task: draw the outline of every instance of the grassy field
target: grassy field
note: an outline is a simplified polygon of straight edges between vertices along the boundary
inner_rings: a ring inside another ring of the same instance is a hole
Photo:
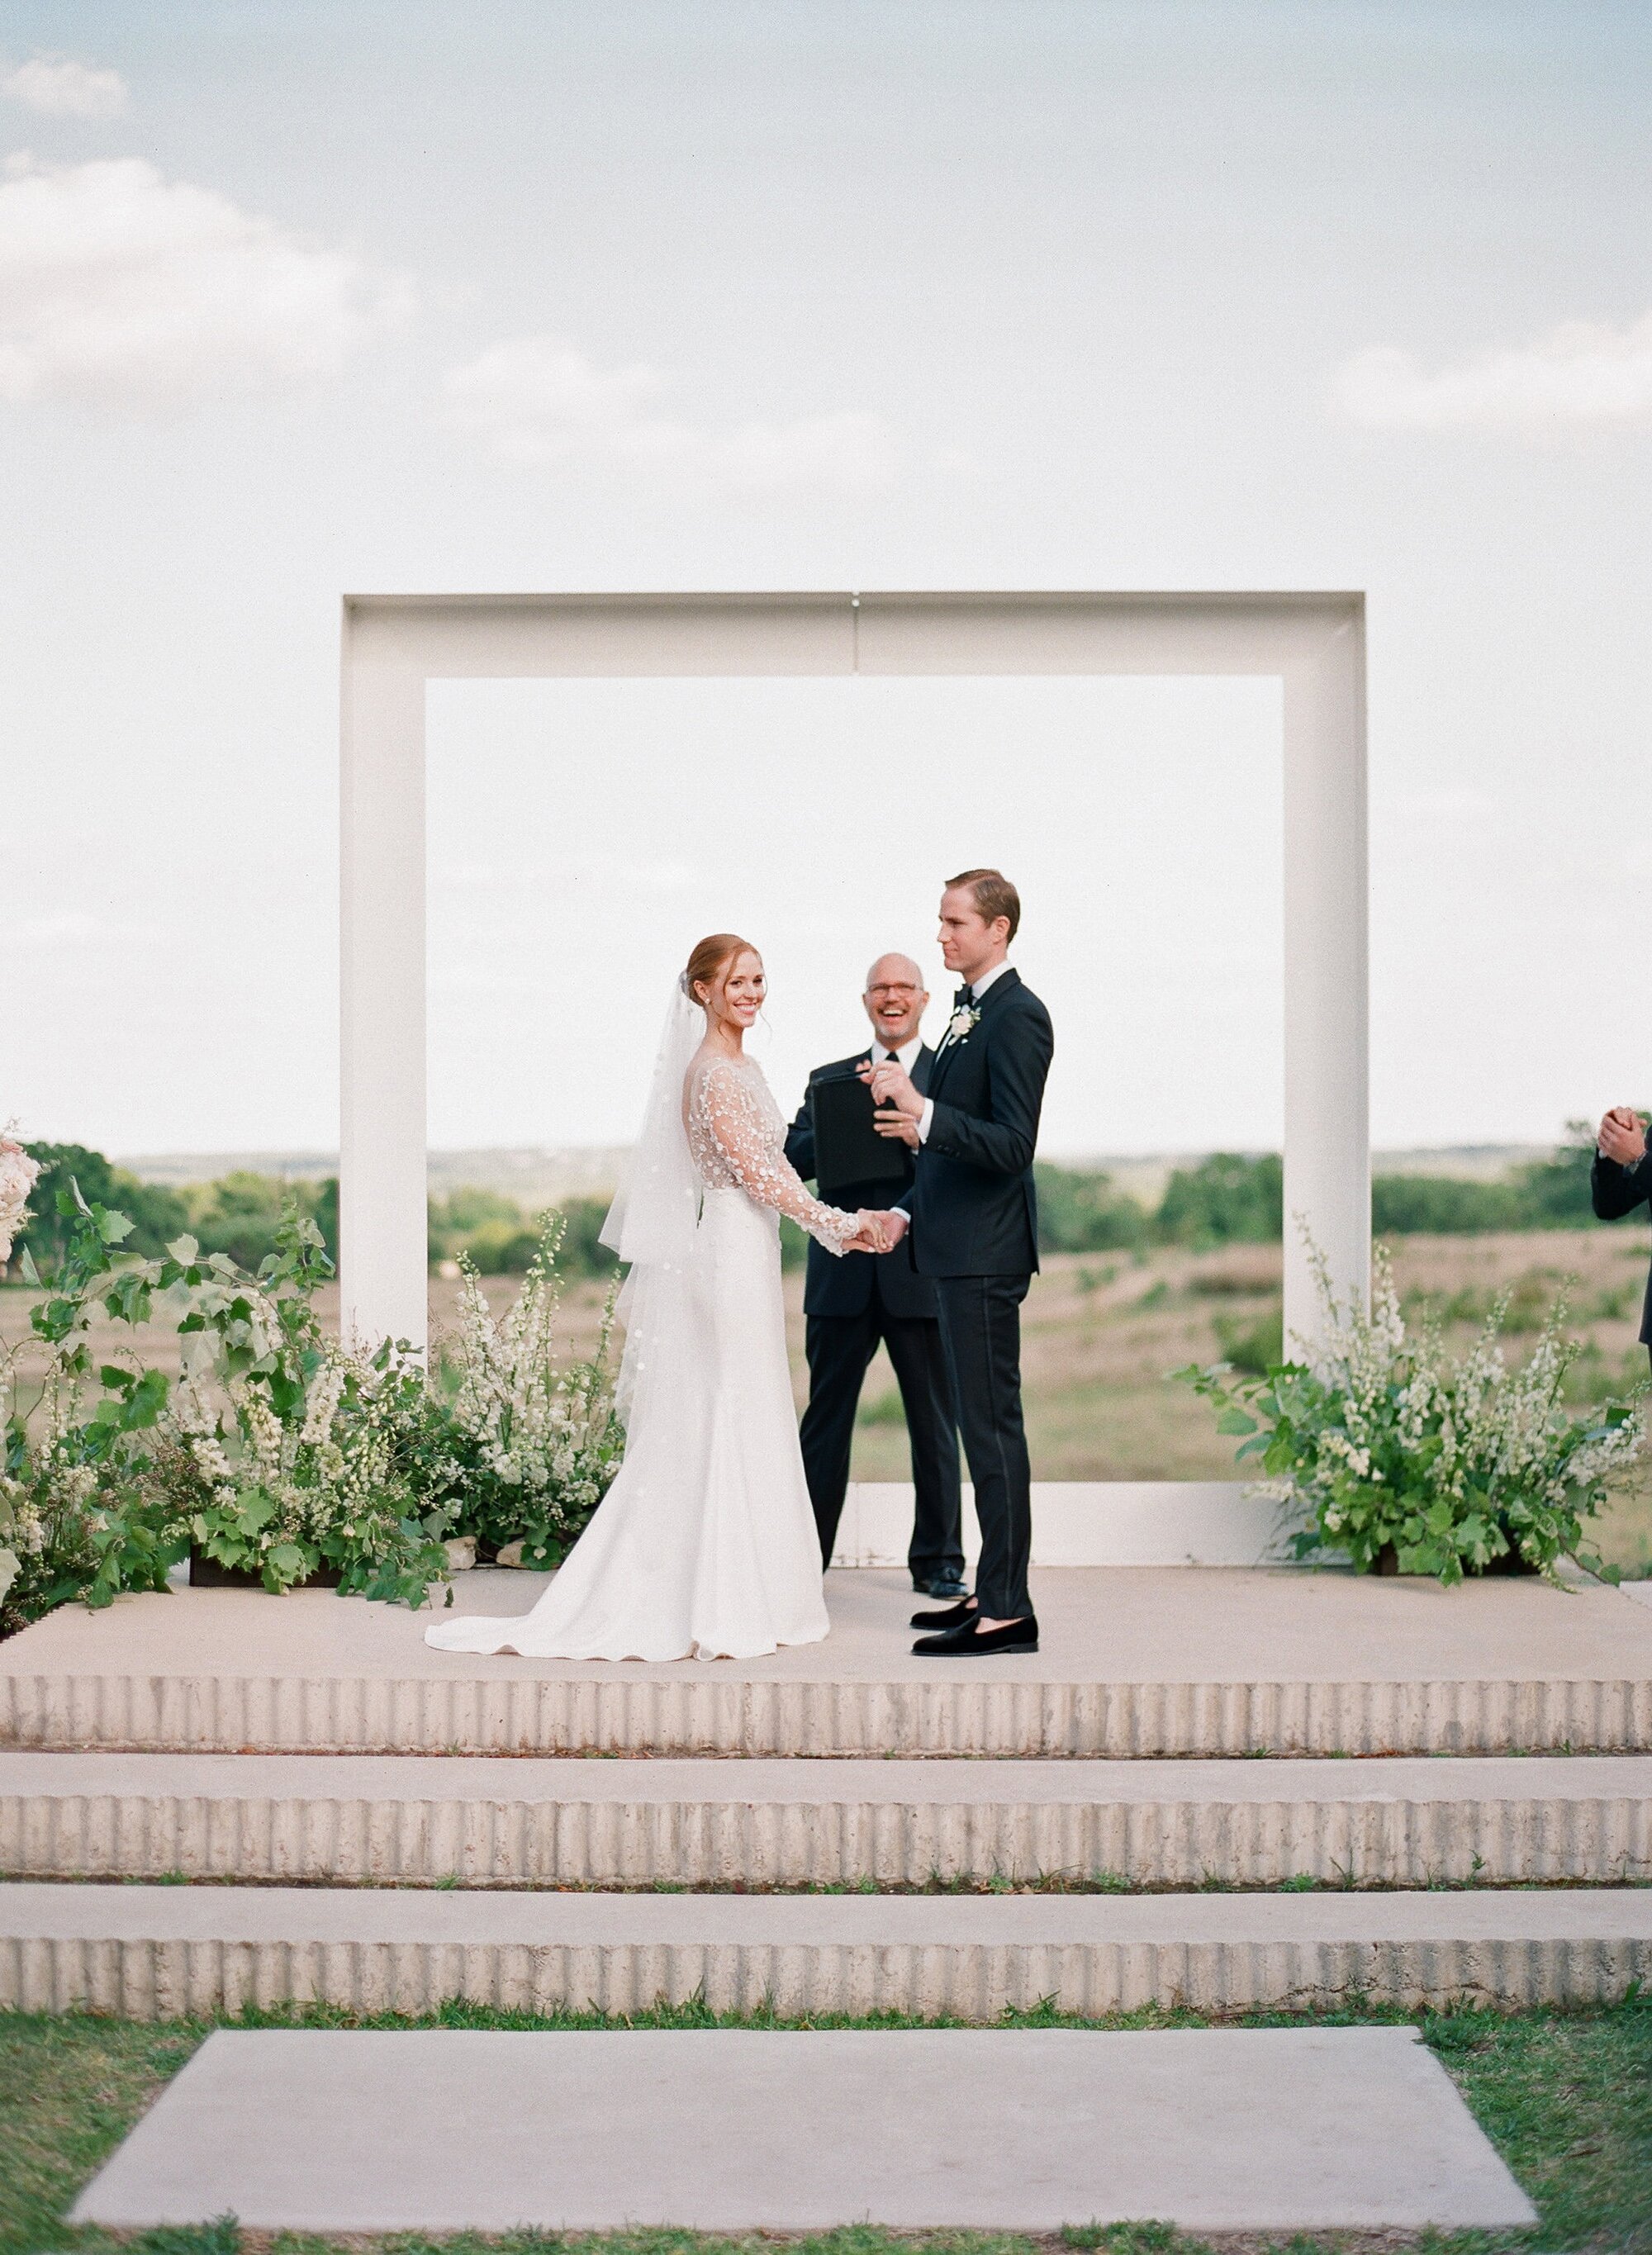
[[[1417,2024],[1540,2212],[1533,2232],[1446,2235],[1362,2234],[1221,2237],[1220,2255],[1368,2255],[1409,2247],[1441,2255],[1652,2255],[1652,2007],[1634,1999],[1620,2007],[1573,2013],[1467,2012],[1423,2016]],[[62,2221],[76,2193],[207,2034],[201,2024],[144,2025],[93,2019],[0,2015],[0,2255],[109,2255],[134,2242]],[[1077,2217],[1066,2233],[1042,2242],[1013,2234],[898,2235],[863,2225],[801,2242],[812,2255],[1018,2255],[1063,2248],[1105,2250],[1105,2255],[1211,2255],[1212,2243],[1150,2223],[1096,2228]],[[608,2255],[759,2255],[779,2234],[733,2241],[682,2232],[638,2231],[597,2241],[523,2235],[489,2243],[471,2236],[432,2243],[411,2235],[344,2243],[282,2234],[271,2255],[313,2255],[344,2247],[415,2255],[432,2245],[461,2255],[489,2246],[516,2251],[605,2249]],[[136,2241],[147,2255],[234,2255],[238,2234],[226,2223],[199,2230],[152,2232]],[[547,2021],[453,2006],[435,2025],[525,2027],[601,2026],[593,2019]],[[1186,2016],[1153,2011],[1094,2026],[1140,2027],[1199,2025]],[[650,2014],[629,2026],[706,2026],[710,2017],[692,2008]],[[411,2025],[311,2013],[305,2025]],[[1253,2017],[1234,2025],[1307,2026],[1278,2015]],[[1005,2025],[1084,2025],[1028,2014]],[[1346,2024],[1363,2016],[1353,2011],[1314,2024]]]
[[[1224,1478],[1231,1475],[1232,1452],[1202,1404],[1165,1379],[1177,1366],[1263,1345],[1279,1324],[1281,1255],[1278,1247],[1236,1246],[1201,1254],[1164,1248],[1137,1258],[1127,1254],[1050,1256],[1027,1301],[1023,1331],[1025,1395],[1035,1479],[1081,1480]],[[1630,1387],[1647,1378],[1647,1352],[1635,1342],[1648,1254],[1641,1231],[1587,1230],[1474,1237],[1404,1237],[1395,1242],[1395,1273],[1409,1305],[1433,1304],[1446,1318],[1452,1340],[1466,1344],[1500,1291],[1512,1293],[1508,1346],[1516,1355],[1529,1346],[1552,1296],[1565,1287],[1585,1352],[1573,1378],[1579,1401]],[[905,1436],[892,1373],[881,1352],[867,1378],[854,1459],[854,1477],[868,1481],[909,1477]],[[1604,1554],[1631,1574],[1652,1573],[1652,1469],[1642,1465],[1634,1486],[1615,1502],[1601,1525]],[[588,1352],[601,1316],[602,1288],[580,1282],[567,1291],[565,1329],[571,1352]],[[805,1400],[800,1272],[786,1276],[788,1322],[798,1401]],[[13,1338],[26,1330],[29,1294],[0,1291],[0,1332]],[[433,1278],[430,1304],[434,1335],[453,1326],[458,1287]],[[508,1304],[517,1282],[499,1277],[486,1287],[497,1309]],[[123,1344],[112,1327],[93,1342],[100,1357]],[[154,1359],[176,1361],[171,1340],[155,1340]],[[335,1320],[335,1293],[323,1311]]]

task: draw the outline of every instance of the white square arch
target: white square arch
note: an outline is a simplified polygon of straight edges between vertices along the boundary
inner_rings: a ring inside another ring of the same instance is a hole
[[[1284,1317],[1288,1334],[1318,1329],[1314,1285],[1291,1216],[1304,1217],[1339,1290],[1366,1292],[1370,1254],[1364,596],[1348,593],[945,593],[348,595],[342,603],[341,1262],[345,1326],[364,1339],[425,1339],[426,1318],[425,684],[433,678],[1086,675],[1276,677],[1283,685]]]

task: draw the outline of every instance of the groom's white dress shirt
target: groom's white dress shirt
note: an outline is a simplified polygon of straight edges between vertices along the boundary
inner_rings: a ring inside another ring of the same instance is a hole
[[[1010,967],[1007,959],[970,986],[971,1001],[978,1003],[993,983]],[[933,1100],[926,1098],[917,1124],[917,1136],[920,1146],[926,1142],[931,1129],[934,1108]]]

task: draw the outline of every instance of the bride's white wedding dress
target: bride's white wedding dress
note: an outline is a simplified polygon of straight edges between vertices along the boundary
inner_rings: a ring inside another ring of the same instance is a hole
[[[778,1243],[778,1214],[784,1212],[840,1254],[856,1227],[855,1218],[812,1198],[784,1157],[784,1122],[759,1066],[752,1060],[701,1052],[676,1080],[678,1116],[639,1150],[632,1212],[678,1170],[699,1212],[689,1212],[669,1257],[639,1262],[632,1270],[621,1400],[629,1408],[625,1459],[608,1494],[538,1604],[524,1617],[457,1619],[429,1626],[425,1641],[446,1651],[592,1659],[749,1658],[828,1634],[819,1541],[800,1458],[786,1351]],[[665,1073],[673,1040],[669,1027],[660,1069]]]

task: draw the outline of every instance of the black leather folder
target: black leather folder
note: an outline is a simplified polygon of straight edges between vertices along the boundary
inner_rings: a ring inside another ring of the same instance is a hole
[[[903,1186],[907,1175],[908,1148],[898,1139],[880,1135],[874,1124],[875,1106],[870,1089],[854,1073],[816,1078],[812,1086],[812,1104],[815,1136],[816,1180],[822,1198],[846,1185],[865,1186],[885,1183]]]

